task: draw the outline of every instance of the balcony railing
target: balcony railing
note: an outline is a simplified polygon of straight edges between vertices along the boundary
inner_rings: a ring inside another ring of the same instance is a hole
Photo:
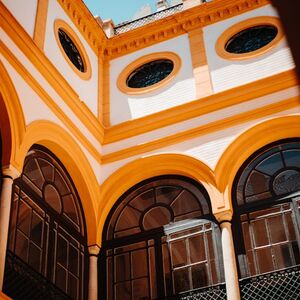
[[[71,298],[45,278],[33,269],[12,253],[8,251],[6,258],[6,262],[4,278],[4,286],[3,291],[10,297],[15,300],[71,300]]]
[[[241,298],[244,300],[277,300],[281,299],[288,300],[292,300],[299,299],[300,295],[300,265],[296,266],[274,272],[260,275],[243,279],[240,282]]]
[[[175,296],[166,298],[166,300],[225,300],[227,299],[226,294],[226,288],[225,283],[207,287],[199,289],[198,289],[184,293],[179,294]]]

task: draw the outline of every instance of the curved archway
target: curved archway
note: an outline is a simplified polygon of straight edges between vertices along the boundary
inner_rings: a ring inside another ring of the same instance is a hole
[[[246,160],[256,151],[266,145],[279,140],[287,138],[300,137],[300,116],[291,115],[293,116],[288,116],[280,117],[265,121],[254,126],[244,132],[230,144],[221,157],[218,162],[215,171],[216,182],[219,190],[223,193],[228,202],[227,205],[232,208],[231,192],[234,179],[239,169]]]
[[[215,187],[215,181],[213,172],[209,167],[200,161],[190,156],[179,154],[159,154],[138,159],[124,166],[108,178],[106,180],[101,187],[100,196],[101,201],[98,208],[98,218],[99,220],[97,234],[100,244],[104,224],[110,210],[123,193],[136,184],[146,179],[157,176],[164,175],[182,175],[201,183],[208,193],[211,199],[219,199],[218,192]],[[212,210],[214,211],[219,205],[218,201],[212,202]]]
[[[25,131],[25,121],[21,105],[18,96],[11,79],[3,64],[0,61],[0,75],[1,79],[0,84],[0,127],[3,144],[2,145],[3,149],[2,150],[2,164],[3,166],[11,164],[19,171],[23,170],[16,157],[19,146],[23,138]]]
[[[25,136],[19,152],[18,161],[24,162],[27,154],[32,145],[37,144],[44,146],[57,156],[68,172],[74,183],[82,203],[83,208],[86,221],[88,245],[96,244],[96,205],[98,197],[98,183],[88,160],[78,145],[66,131],[57,125],[48,121],[35,121],[27,127]]]

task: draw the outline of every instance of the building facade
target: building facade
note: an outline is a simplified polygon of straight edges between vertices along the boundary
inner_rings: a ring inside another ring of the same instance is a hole
[[[298,299],[300,292],[300,119],[299,88],[292,58],[277,12],[268,0],[186,0],[171,7],[167,1],[156,1],[159,9],[156,13],[119,25],[92,15],[81,0],[1,0],[0,5],[0,110],[1,152],[0,259],[0,299],[90,299],[128,300],[135,299]]]

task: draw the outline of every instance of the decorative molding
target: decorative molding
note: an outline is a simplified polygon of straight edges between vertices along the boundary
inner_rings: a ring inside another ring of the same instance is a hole
[[[102,156],[102,164],[112,163],[113,162],[144,153],[159,149],[194,138],[205,135],[244,123],[253,120],[277,113],[289,109],[296,107],[299,107],[299,97],[293,97],[295,98],[288,99],[272,104],[264,106],[220,120],[194,128],[161,138],[157,139],[141,144],[110,153]]]
[[[96,19],[91,13],[86,6],[83,1],[63,0],[57,0],[58,2],[73,22],[84,37],[88,43],[95,53],[97,55],[103,53],[107,38],[102,28],[99,24]]]
[[[41,50],[43,50],[46,30],[46,25],[48,13],[48,10],[49,0],[38,0],[37,6],[37,10],[35,24],[33,40]]]
[[[265,5],[270,4],[270,0],[214,0],[213,2],[205,3],[191,8],[165,18],[138,28],[128,32],[115,36],[107,41],[104,52],[105,56],[110,59],[116,58],[149,46],[175,37],[195,29],[203,27],[235,16],[260,7]]]
[[[125,139],[154,130],[190,119],[228,107],[283,90],[298,85],[296,74],[293,69],[240,86],[199,99],[159,112],[138,119],[132,120],[107,128],[105,132],[104,145],[119,141]]]

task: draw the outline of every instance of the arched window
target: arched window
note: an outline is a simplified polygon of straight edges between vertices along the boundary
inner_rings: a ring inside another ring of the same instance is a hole
[[[37,147],[30,150],[26,159],[21,177],[15,180],[13,193],[8,248],[11,255],[21,262],[18,269],[10,259],[7,263],[15,272],[6,271],[5,288],[13,299],[30,299],[28,287],[15,288],[28,281],[21,277],[34,271],[40,274],[55,286],[63,292],[59,299],[66,299],[62,295],[66,295],[73,299],[85,299],[84,292],[84,274],[86,270],[85,261],[86,243],[85,226],[79,198],[70,178],[58,159],[43,148]],[[36,289],[34,293],[37,298],[42,289],[35,275],[30,275],[30,289]],[[50,287],[46,299],[58,299],[50,296]],[[17,271],[26,266],[21,273]]]
[[[106,299],[115,300],[121,299],[125,300],[138,299],[156,299],[169,296],[218,283],[223,280],[221,258],[218,250],[219,236],[218,226],[213,221],[210,208],[208,195],[202,186],[185,178],[173,177],[158,177],[143,182],[126,193],[112,210],[108,218],[103,235],[102,265],[106,266]]]
[[[300,141],[286,140],[267,146],[256,153],[244,164],[239,172],[234,184],[233,195],[235,210],[235,236],[240,268],[241,276],[245,277],[277,270],[300,264],[299,244],[300,245],[299,231],[300,185]]]

